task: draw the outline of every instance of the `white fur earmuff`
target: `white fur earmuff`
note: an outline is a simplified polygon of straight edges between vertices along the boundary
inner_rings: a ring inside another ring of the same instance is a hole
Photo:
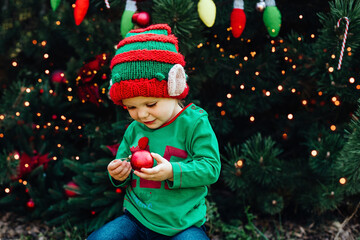
[[[182,65],[178,64],[175,64],[170,70],[168,74],[168,92],[169,96],[177,96],[181,95],[184,91],[186,87],[186,76],[185,71]]]

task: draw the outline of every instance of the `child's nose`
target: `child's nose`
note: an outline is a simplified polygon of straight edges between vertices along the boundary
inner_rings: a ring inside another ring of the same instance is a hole
[[[146,118],[149,114],[147,110],[145,109],[139,109],[138,113],[138,117],[141,118]]]

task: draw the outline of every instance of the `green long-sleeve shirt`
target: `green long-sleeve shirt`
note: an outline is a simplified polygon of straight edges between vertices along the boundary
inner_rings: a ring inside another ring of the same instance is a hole
[[[202,109],[193,104],[189,104],[172,120],[158,129],[150,129],[140,123],[135,121],[130,124],[125,133],[116,155],[117,159],[126,157],[131,154],[130,149],[137,150],[139,138],[148,137],[149,151],[160,154],[172,164],[174,177],[172,181],[152,181],[141,179],[133,173],[122,183],[116,187],[127,187],[124,199],[124,207],[144,225],[148,228],[161,234],[172,236],[185,229],[195,225],[199,227],[205,222],[206,212],[205,197],[207,193],[207,186],[217,181],[221,166],[217,139],[208,120],[208,114]]]

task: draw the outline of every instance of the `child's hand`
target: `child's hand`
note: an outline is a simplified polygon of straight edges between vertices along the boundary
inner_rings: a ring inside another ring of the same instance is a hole
[[[119,181],[123,181],[128,177],[131,172],[131,168],[132,170],[130,163],[125,160],[126,161],[122,161],[119,159],[115,159],[109,163],[107,168],[109,172],[110,175],[115,179]]]
[[[141,171],[134,170],[134,174],[135,174],[141,178],[149,180],[158,181],[168,180],[173,181],[173,171],[172,166],[169,161],[162,157],[158,154],[154,153],[151,153],[152,157],[157,161],[157,166],[156,166],[152,168],[141,168]]]

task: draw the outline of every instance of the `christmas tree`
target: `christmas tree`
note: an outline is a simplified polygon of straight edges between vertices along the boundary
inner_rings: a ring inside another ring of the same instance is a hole
[[[25,1],[4,1],[1,11],[0,52],[2,60],[0,64],[0,207],[34,218],[41,218],[54,225],[68,224],[77,225],[89,233],[122,213],[123,189],[112,187],[105,168],[114,157],[123,133],[130,121],[126,110],[114,105],[108,98],[108,89],[111,76],[108,62],[115,53],[114,47],[130,29],[147,26],[153,23],[167,23],[178,38],[180,52],[185,55],[190,91],[186,101],[195,103],[207,110],[219,142],[222,159],[222,174],[217,184],[210,187],[209,214],[217,219],[241,219],[248,210],[264,216],[300,214],[319,217],[347,205],[353,211],[359,200],[359,137],[358,104],[360,84],[357,79],[359,60],[360,2],[353,0],[316,1],[228,0],[152,0],[137,1],[127,0]]]

